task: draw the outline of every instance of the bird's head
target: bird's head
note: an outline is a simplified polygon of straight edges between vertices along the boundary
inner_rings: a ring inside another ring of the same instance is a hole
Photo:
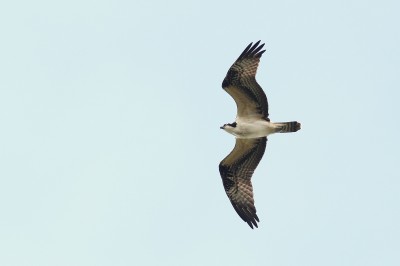
[[[224,129],[224,130],[229,132],[237,126],[237,123],[235,122],[231,123],[225,124],[224,125],[220,127],[220,129]]]

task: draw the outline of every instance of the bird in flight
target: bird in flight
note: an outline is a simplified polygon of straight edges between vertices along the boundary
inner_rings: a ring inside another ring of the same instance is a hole
[[[236,143],[234,148],[229,155],[222,160],[219,165],[219,170],[225,191],[233,207],[238,214],[251,228],[258,227],[257,222],[259,222],[255,207],[251,179],[252,175],[262,158],[266,148],[267,140],[267,136],[274,133],[280,133],[295,132],[301,129],[301,125],[298,121],[273,123],[269,118],[267,97],[255,78],[260,59],[265,50],[262,50],[264,44],[260,45],[260,40],[254,44],[250,43],[230,68],[227,73],[222,85],[223,89],[235,100],[237,107],[237,116],[233,123],[224,124],[220,128],[236,137]]]

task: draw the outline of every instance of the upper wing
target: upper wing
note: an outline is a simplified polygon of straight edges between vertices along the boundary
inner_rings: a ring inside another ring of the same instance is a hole
[[[227,91],[235,100],[237,107],[237,117],[248,117],[263,118],[269,121],[268,116],[268,103],[266,95],[260,86],[256,81],[255,77],[260,59],[265,50],[261,50],[265,44],[259,45],[260,41],[256,42],[253,46],[251,42],[231,67],[228,72],[222,84],[223,89]]]
[[[242,139],[236,139],[236,143],[234,148],[230,154],[218,164],[220,173],[226,193],[238,215],[252,228],[257,225],[259,221],[254,204],[252,185],[251,178],[255,169],[258,165],[264,154],[266,146],[267,138],[263,137],[264,138]]]

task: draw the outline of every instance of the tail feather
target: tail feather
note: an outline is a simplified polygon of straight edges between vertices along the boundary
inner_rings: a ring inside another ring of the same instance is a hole
[[[291,121],[293,122],[289,122],[275,123],[276,127],[276,132],[283,133],[296,132],[301,129],[301,125],[300,123],[296,121]]]

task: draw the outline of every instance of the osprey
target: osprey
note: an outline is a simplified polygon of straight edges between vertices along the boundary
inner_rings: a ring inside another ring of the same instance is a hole
[[[220,128],[236,137],[236,143],[234,148],[229,155],[220,162],[219,169],[225,191],[233,207],[240,217],[253,229],[253,226],[257,227],[259,221],[254,203],[251,179],[254,171],[262,158],[265,151],[267,140],[267,136],[274,133],[280,133],[295,132],[300,130],[301,124],[296,121],[275,123],[270,122],[268,110],[268,103],[266,95],[260,86],[256,81],[255,77],[260,59],[265,50],[261,50],[265,44],[260,45],[260,40],[256,44],[250,43],[230,68],[227,73],[222,85],[223,89],[235,100],[237,107],[237,114],[235,122],[231,123],[225,124]]]

